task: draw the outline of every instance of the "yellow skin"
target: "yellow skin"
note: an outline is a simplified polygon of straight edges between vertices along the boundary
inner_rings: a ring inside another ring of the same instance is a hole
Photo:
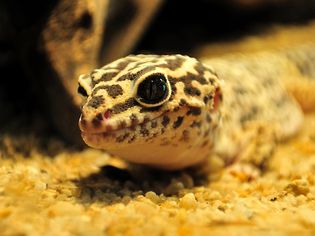
[[[83,106],[79,124],[83,140],[91,147],[105,150],[110,153],[132,162],[169,170],[178,169],[198,164],[205,160],[212,154],[219,154],[227,164],[238,158],[247,145],[259,135],[266,134],[266,129],[271,138],[267,142],[272,146],[276,138],[282,139],[293,134],[298,130],[303,118],[302,112],[297,104],[284,90],[277,79],[263,78],[256,76],[248,70],[242,70],[238,65],[231,69],[231,64],[220,60],[214,61],[208,66],[191,57],[179,55],[133,55],[118,60],[79,78],[79,92],[86,96],[86,102]],[[253,164],[262,165],[255,160]]]

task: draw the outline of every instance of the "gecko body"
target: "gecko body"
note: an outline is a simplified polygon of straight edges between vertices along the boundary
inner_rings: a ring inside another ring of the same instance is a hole
[[[276,139],[268,140],[271,144],[277,139],[282,139],[290,136],[297,132],[303,120],[303,115],[297,103],[283,88],[280,82],[276,79],[258,76],[246,69],[242,71],[241,64],[232,69],[229,63],[224,63],[220,60],[205,64],[191,57],[179,55],[131,55],[113,62],[88,74],[79,77],[79,92],[86,97],[79,123],[83,139],[89,146],[104,150],[128,161],[164,169],[178,169],[198,164],[205,160],[213,153],[221,156],[228,163],[235,159],[248,143],[252,141],[262,127],[270,131]]]

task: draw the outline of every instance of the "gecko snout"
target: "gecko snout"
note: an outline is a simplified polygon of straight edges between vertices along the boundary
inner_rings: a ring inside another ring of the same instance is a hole
[[[108,131],[112,130],[112,125],[110,119],[111,121],[112,111],[109,109],[105,111],[94,116],[94,118],[90,120],[85,117],[84,113],[81,114],[78,124],[81,131],[82,132],[96,133]]]

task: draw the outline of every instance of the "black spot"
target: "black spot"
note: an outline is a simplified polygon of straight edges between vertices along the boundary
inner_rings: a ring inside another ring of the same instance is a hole
[[[136,139],[136,135],[132,136],[128,142],[129,143],[131,143],[135,141]]]
[[[95,78],[94,74],[98,73],[97,72],[97,70],[93,70],[93,72],[92,70],[89,76],[89,78],[90,76],[93,81]]]
[[[195,80],[202,84],[206,84],[208,83],[204,78],[200,78],[197,76],[191,73],[187,73],[187,75],[182,77],[177,78],[171,77],[169,76],[168,78],[170,82],[171,86],[176,88],[175,85],[176,83],[180,82],[184,83],[184,91],[187,95],[194,96],[200,96],[201,93],[199,89],[192,86],[192,81]]]
[[[116,138],[116,142],[120,142],[119,143],[124,141],[129,137],[129,133],[124,133],[126,134],[121,135]]]
[[[133,126],[136,126],[139,122],[139,121],[136,115],[135,114],[131,114],[129,118],[130,118],[131,122],[132,127]]]
[[[144,137],[149,135],[149,130],[143,125],[142,127],[141,125],[140,134],[142,134]]]
[[[134,74],[128,73],[127,73],[123,75],[116,80],[119,81],[132,80],[136,79],[135,78]]]
[[[124,59],[117,63],[117,61],[114,62],[106,65],[101,68],[104,70],[116,69],[120,71],[125,69],[131,62],[135,62],[137,60],[134,58],[124,58]]]
[[[206,146],[209,142],[209,140],[205,140],[201,145],[201,147],[202,147]]]
[[[162,106],[159,106],[155,107],[141,107],[140,112],[140,113],[149,112],[154,112],[159,110]]]
[[[206,119],[208,123],[211,123],[212,119],[210,115],[211,114],[206,114]]]
[[[207,129],[204,134],[204,137],[208,137],[210,133],[210,129]]]
[[[184,117],[179,116],[175,122],[174,121],[173,128],[176,129],[177,128],[182,124]]]
[[[272,78],[265,78],[262,83],[263,86],[266,87],[272,87],[276,80]]]
[[[269,200],[271,201],[276,201],[277,199],[277,197],[274,197]]]
[[[143,122],[144,123],[146,123],[150,121],[150,118],[146,116],[145,115]]]
[[[201,94],[200,90],[194,87],[190,86],[185,86],[184,91],[187,95],[194,96],[200,96]]]
[[[125,69],[130,63],[135,61],[135,59],[127,59],[123,60],[117,64],[114,68],[120,70],[120,71]]]
[[[242,95],[247,93],[250,92],[241,86],[235,86],[234,85],[233,90],[235,93],[235,94],[239,94]]]
[[[173,77],[168,77],[171,88],[171,95],[169,99],[169,101],[172,101],[174,98],[177,91],[177,89],[175,85],[176,83],[176,79],[172,78]]]
[[[205,104],[207,104],[209,100],[209,97],[207,96],[205,96],[204,99],[203,99]]]
[[[200,128],[201,126],[201,122],[199,121],[193,121],[193,123],[189,126],[193,128],[196,127]]]
[[[182,106],[187,104],[187,101],[184,99],[180,99],[180,103],[178,103]]]
[[[282,96],[277,100],[276,99],[275,104],[277,107],[281,107],[286,106],[284,105],[288,103],[288,97],[284,95]]]
[[[211,74],[216,75],[217,75],[211,68],[204,66],[205,65],[199,62],[194,66],[194,68],[198,73],[201,76],[203,76],[205,72],[205,71],[209,71]]]
[[[136,73],[137,74],[130,73],[130,72],[123,75],[117,79],[117,81],[121,81],[130,80],[132,81],[138,78],[142,75],[155,69],[157,67],[155,66],[150,66],[146,67],[142,70]]]
[[[108,131],[108,132],[113,130],[113,127],[110,125],[106,125],[106,131]],[[106,134],[105,132],[104,134]]]
[[[146,63],[150,62],[151,63],[155,63],[159,61],[157,59],[153,59],[149,60],[145,59],[147,60],[140,60],[134,63],[134,68],[136,68]],[[160,65],[155,65],[158,67],[160,67]]]
[[[168,141],[164,141],[159,145],[164,146],[170,145],[170,142]]]
[[[109,81],[119,73],[117,72],[110,72],[106,73],[102,74],[102,75],[100,79],[96,81],[96,83]]]
[[[127,110],[137,105],[137,103],[134,98],[129,98],[129,99],[122,103],[117,104],[115,105],[111,108],[112,114],[118,114]]]
[[[194,74],[189,72],[186,75],[181,77],[177,78],[177,81],[183,82],[186,85],[190,85],[191,87],[191,83],[192,81],[196,81],[198,82],[202,85],[210,84],[209,83],[203,76]]]
[[[157,126],[157,122],[156,121],[152,121],[151,124],[151,128],[156,128]]]
[[[183,63],[185,60],[186,59],[182,57],[178,57],[177,55],[177,57],[169,59],[167,59],[165,60],[167,64],[162,65],[159,67],[164,67],[169,68],[169,69],[174,71],[175,70],[181,67]]]
[[[199,83],[203,84],[207,84],[209,83],[213,84],[214,80],[211,77],[209,81],[204,78],[204,75],[206,71],[209,71],[211,74],[216,75],[216,73],[210,69],[210,68],[203,65],[202,63],[198,62],[194,67],[194,68],[197,72],[198,73],[198,77],[196,79]]]
[[[189,73],[186,75],[189,76],[189,79],[192,80],[198,81],[201,85],[205,85],[209,84],[208,80],[203,77],[203,75],[196,75]]]
[[[120,121],[118,127],[119,129],[123,129],[126,128],[127,124],[126,121]]]
[[[119,85],[112,85],[110,86],[106,86],[106,88],[105,88],[109,96],[114,97],[112,98],[116,98],[118,96],[123,94],[123,90],[121,86]]]
[[[123,90],[121,86],[119,85],[101,85],[103,86],[99,86],[94,89],[92,95],[95,95],[99,90],[103,90],[102,89],[107,91],[108,95],[112,97],[112,98],[116,98],[118,96],[123,94]]]
[[[104,103],[105,99],[101,96],[94,96],[94,98],[93,96],[89,102],[88,102],[87,106],[88,106],[92,107],[96,109],[97,108]]]
[[[201,108],[197,107],[190,107],[189,112],[188,110],[187,115],[192,115],[197,116],[201,114]]]
[[[189,135],[189,131],[188,130],[184,130],[182,133],[182,138],[181,136],[180,141],[183,141],[188,142],[190,138]]]
[[[204,76],[204,72],[208,69],[204,67],[202,63],[198,62],[197,62],[194,67],[194,69],[198,72],[199,76]]]
[[[154,65],[156,66],[147,66],[143,69],[139,71],[134,75],[136,79],[137,78],[138,78],[143,75],[147,73],[155,70],[158,65]]]
[[[101,125],[103,118],[102,114],[100,112],[99,114],[95,116],[95,117],[92,121],[93,126],[95,127],[99,127]]]
[[[162,125],[165,127],[169,124],[170,120],[171,119],[167,116],[163,116]]]
[[[102,135],[102,137],[106,138],[107,137],[111,135],[107,132],[103,132]]]
[[[242,124],[250,120],[251,120],[255,119],[258,115],[259,110],[257,106],[253,106],[250,111],[245,113],[240,117],[240,121]]]
[[[180,107],[178,106],[176,107],[175,107],[173,111],[175,112],[179,111]]]

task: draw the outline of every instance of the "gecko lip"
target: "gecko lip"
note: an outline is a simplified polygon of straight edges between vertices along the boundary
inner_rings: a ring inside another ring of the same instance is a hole
[[[97,130],[90,132],[85,130],[79,125],[80,126],[81,134],[84,136],[94,136],[98,135],[107,136],[111,135],[123,130],[129,130],[133,131],[137,129],[139,127],[141,127],[158,119],[164,115],[166,113],[164,113],[160,115],[150,120],[151,119],[146,118],[141,122],[128,126],[123,122],[115,127],[109,125],[104,129],[106,130],[101,130],[97,131]]]

